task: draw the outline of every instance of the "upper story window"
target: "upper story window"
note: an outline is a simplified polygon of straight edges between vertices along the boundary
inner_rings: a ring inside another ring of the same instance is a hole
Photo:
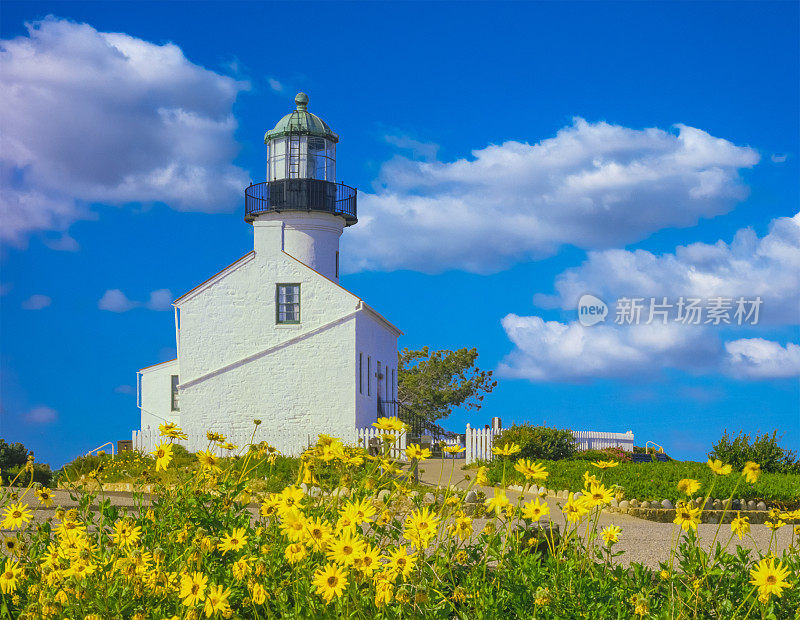
[[[276,293],[276,323],[281,324],[296,324],[300,323],[300,284],[277,284]]]
[[[177,375],[171,375],[171,411],[179,411],[179,392],[178,394],[179,376]]]

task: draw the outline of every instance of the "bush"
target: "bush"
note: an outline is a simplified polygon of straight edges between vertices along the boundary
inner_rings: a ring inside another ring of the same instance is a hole
[[[543,426],[521,425],[515,425],[503,431],[497,441],[497,446],[502,447],[513,442],[519,445],[522,450],[513,458],[520,458],[558,460],[572,457],[576,450],[573,436],[569,430],[561,430]]]
[[[574,454],[572,458],[576,460],[594,461],[605,460],[612,460],[622,462],[630,462],[632,459],[631,454],[620,448],[607,448],[600,450],[593,450],[579,451]]]
[[[752,440],[749,435],[741,432],[734,439],[726,430],[721,439],[713,446],[712,451],[707,455],[712,459],[719,459],[723,462],[731,464],[735,469],[741,469],[748,460],[760,464],[762,471],[776,473],[800,473],[800,463],[795,452],[778,446],[777,430],[771,434],[756,435]]]
[[[27,485],[30,481],[30,474],[20,473],[25,468],[29,455],[33,453],[21,443],[17,442],[10,444],[0,438],[0,484],[9,484],[16,478],[15,485]],[[53,474],[48,464],[34,463],[33,481],[48,487],[52,482]]]

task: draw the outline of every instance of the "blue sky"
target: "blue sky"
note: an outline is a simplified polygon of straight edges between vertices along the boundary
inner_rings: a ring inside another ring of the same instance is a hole
[[[0,278],[2,438],[26,444],[56,466],[106,441],[129,438],[139,419],[132,390],[136,369],[174,356],[174,328],[169,302],[252,248],[252,234],[242,219],[242,187],[265,176],[263,133],[289,110],[297,90],[310,94],[310,108],[339,132],[338,179],[359,188],[359,223],[342,238],[343,283],[404,330],[401,347],[478,347],[481,367],[497,369],[499,385],[478,414],[455,413],[445,425],[457,430],[493,417],[582,429],[635,432],[638,444],[653,439],[677,457],[701,459],[723,430],[779,431],[786,446],[800,448],[799,220],[798,211],[798,7],[796,3],[326,3],[320,4],[204,3],[128,3],[4,3],[2,23],[2,224]],[[757,326],[579,327],[574,298],[591,291],[610,303],[620,296],[762,296],[762,320]]]

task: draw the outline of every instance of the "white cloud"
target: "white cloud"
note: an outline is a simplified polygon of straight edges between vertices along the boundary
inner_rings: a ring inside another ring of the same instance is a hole
[[[30,234],[43,230],[65,230],[77,219],[91,216],[90,203],[120,204],[161,201],[178,210],[223,211],[236,206],[249,175],[231,163],[238,150],[233,136],[237,125],[232,113],[233,101],[248,84],[192,64],[174,43],[154,44],[125,34],[99,32],[90,26],[50,17],[28,25],[28,35],[0,42],[0,119],[3,129],[0,176],[4,188],[0,208],[3,240],[22,247]]]
[[[555,137],[532,144],[511,141],[473,151],[471,159],[423,162],[397,157],[383,165],[378,192],[359,195],[359,222],[343,239],[347,271],[410,269],[431,273],[457,268],[478,273],[492,273],[519,262],[554,254],[562,245],[570,244],[587,249],[603,249],[635,242],[662,228],[692,226],[700,219],[726,213],[749,192],[739,176],[740,169],[752,167],[760,160],[755,151],[712,136],[699,129],[677,124],[676,134],[655,128],[640,130],[580,119],[559,131]]]
[[[699,375],[718,374],[753,380],[782,378],[800,375],[800,347],[792,343],[783,346],[775,342],[759,339],[744,339],[723,343],[711,328],[671,324],[632,325],[623,327],[608,325],[585,327],[575,322],[544,321],[538,316],[519,316],[509,313],[501,323],[516,349],[500,363],[499,372],[503,376],[553,382],[585,382],[598,379],[638,379],[656,376],[666,369],[675,369]]]
[[[167,289],[159,289],[151,292],[147,302],[142,302],[131,300],[124,292],[119,289],[108,289],[98,302],[98,309],[116,312],[125,312],[140,307],[144,307],[151,310],[160,311],[170,310],[172,306],[173,294]]]
[[[619,297],[667,298],[673,302],[680,296],[707,299],[714,297],[747,298],[762,297],[759,322],[800,324],[800,212],[793,217],[776,218],[770,224],[769,233],[760,239],[750,228],[738,230],[730,244],[719,240],[716,244],[697,243],[676,248],[675,252],[659,255],[643,250],[630,251],[617,249],[591,253],[582,265],[564,272],[555,279],[556,296],[536,295],[534,301],[545,307],[552,306],[575,310],[579,296],[590,291],[610,304]]]
[[[104,294],[98,303],[98,309],[116,312],[126,312],[138,306],[138,303],[130,300],[120,289],[109,289]]]
[[[783,163],[787,160],[788,156],[787,154],[773,154],[769,157],[773,163]]]
[[[435,160],[440,147],[436,143],[420,141],[403,134],[388,134],[384,136],[384,140],[388,143],[402,149],[411,150],[414,156],[429,161]]]
[[[173,295],[169,289],[158,289],[150,293],[150,297],[146,304],[146,307],[152,310],[159,311],[170,310],[172,307]]]
[[[284,91],[284,86],[281,82],[274,78],[269,77],[267,80],[269,87],[275,92],[279,92],[279,93]]]
[[[39,310],[51,305],[52,299],[48,296],[39,294],[35,294],[21,303],[23,309],[32,310]]]
[[[134,386],[130,385],[120,385],[114,388],[114,392],[119,394],[130,395],[135,394],[135,390]]]
[[[24,415],[25,421],[32,424],[48,424],[54,422],[58,417],[58,412],[50,407],[44,406],[36,406]]]

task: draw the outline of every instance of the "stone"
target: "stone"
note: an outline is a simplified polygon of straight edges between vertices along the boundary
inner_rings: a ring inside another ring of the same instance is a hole
[[[672,503],[668,499],[664,499],[661,503],[661,508],[669,510],[674,509],[674,507]]]
[[[757,505],[755,501],[754,500],[750,500],[746,502],[747,510],[755,510]]]
[[[766,511],[768,509],[767,508],[766,504],[762,501],[761,501],[756,504],[756,510],[762,511]]]
[[[313,486],[308,489],[307,494],[311,497],[319,497],[321,494],[321,488],[316,486]]]
[[[612,498],[610,502],[610,506],[615,508],[619,506],[619,503],[616,498]]]
[[[713,503],[713,509],[716,510],[722,510],[724,507],[722,500],[716,499]]]
[[[299,486],[299,487],[306,495],[308,492],[308,485],[304,482],[302,482]]]
[[[423,502],[427,504],[431,504],[436,502],[436,498],[435,497],[432,493],[429,492],[425,494],[423,498]]]
[[[410,492],[408,496],[412,500],[417,498],[419,494],[417,491],[414,490]]]
[[[631,499],[629,503],[630,507],[633,508],[637,508],[640,506],[640,502],[636,499]]]
[[[618,507],[621,509],[628,509],[630,505],[630,504],[629,500],[623,500],[619,502]]]
[[[474,490],[469,490],[466,494],[464,498],[464,501],[468,503],[475,503],[478,501],[477,494]]]
[[[583,494],[582,492],[578,491],[573,494],[573,499],[576,500],[580,498]]]
[[[387,489],[382,489],[378,494],[378,499],[379,501],[386,502],[391,492]]]

